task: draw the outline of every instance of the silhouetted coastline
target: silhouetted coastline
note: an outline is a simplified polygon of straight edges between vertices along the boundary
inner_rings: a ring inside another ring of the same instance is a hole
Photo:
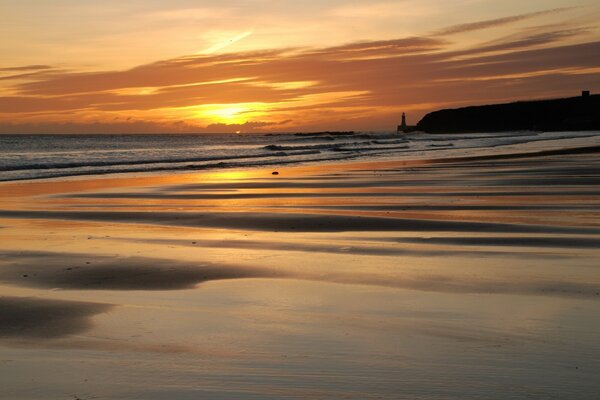
[[[445,109],[429,113],[422,118],[417,125],[418,130],[429,133],[456,133],[513,131],[518,130],[543,131],[569,131],[600,130],[600,95],[591,95],[587,92],[578,97],[547,100],[529,101],[524,101],[502,104],[475,106],[453,109]]]

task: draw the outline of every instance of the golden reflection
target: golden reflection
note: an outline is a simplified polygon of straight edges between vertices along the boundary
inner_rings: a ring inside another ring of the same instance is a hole
[[[260,175],[264,175],[266,172],[262,171],[236,170],[230,170],[226,171],[197,173],[198,180],[207,180],[219,182],[220,181],[231,181],[249,179],[253,178],[257,179]]]

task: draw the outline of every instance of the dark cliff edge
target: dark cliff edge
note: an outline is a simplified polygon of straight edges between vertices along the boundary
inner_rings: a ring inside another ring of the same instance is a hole
[[[600,130],[600,95],[576,97],[560,99],[516,102],[512,103],[439,110],[425,115],[417,125],[417,130],[429,133],[458,133],[481,132],[495,132],[521,130],[548,131],[593,130]]]

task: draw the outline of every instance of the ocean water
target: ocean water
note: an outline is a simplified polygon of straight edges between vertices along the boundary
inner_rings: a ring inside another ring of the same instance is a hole
[[[512,132],[489,134],[434,135],[419,133],[406,135],[393,132],[358,132],[348,133],[304,134],[300,133],[253,135],[182,135],[178,134],[142,135],[0,135],[0,181],[5,181],[117,173],[137,173],[163,171],[186,171],[229,168],[271,166],[302,163],[316,163],[387,157],[414,159],[427,159],[440,157],[468,155],[476,151],[497,149],[501,151],[509,150],[512,145],[538,151],[550,148],[576,147],[600,142],[600,132]]]

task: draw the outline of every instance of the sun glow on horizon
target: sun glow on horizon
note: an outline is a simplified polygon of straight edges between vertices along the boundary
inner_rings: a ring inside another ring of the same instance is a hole
[[[266,115],[267,105],[263,103],[238,103],[236,104],[210,104],[193,107],[192,114],[193,118],[211,123],[233,125],[243,124]]]
[[[87,7],[73,7],[77,0],[38,3],[39,12],[32,14],[28,2],[14,2],[6,8],[5,35],[12,39],[1,44],[3,58],[0,62],[0,133],[109,132],[262,132],[288,130],[387,130],[395,128],[402,112],[410,112],[409,118],[416,123],[427,112],[442,108],[571,95],[585,89],[598,93],[600,33],[597,27],[600,5],[589,4],[589,0],[542,0],[498,2],[491,0],[462,0],[450,6],[442,0],[429,0],[294,2],[218,2],[143,2],[138,5],[110,0]],[[119,35],[106,35],[107,21],[118,29]],[[107,17],[97,19],[99,8]]]

